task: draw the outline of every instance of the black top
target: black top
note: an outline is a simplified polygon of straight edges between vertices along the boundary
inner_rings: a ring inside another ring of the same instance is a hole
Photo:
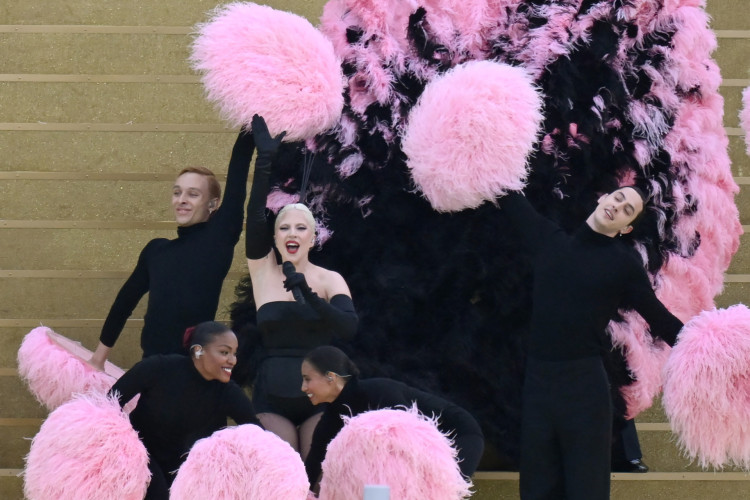
[[[323,345],[328,345],[335,339],[349,339],[354,333],[350,331],[340,331],[336,324],[327,321],[308,303],[301,303],[294,301],[274,301],[262,305],[257,311],[257,326],[261,333],[263,356],[255,382],[256,386],[261,385],[263,393],[275,396],[289,398],[305,397],[301,390],[302,381],[300,371],[303,358],[313,348]],[[341,294],[331,297],[330,306],[340,309],[353,309],[352,302],[348,296]]]
[[[523,196],[517,193],[511,193],[501,200],[501,208],[511,218],[531,253],[534,272],[533,283],[531,329],[528,353],[534,358],[551,361],[571,360],[601,355],[610,344],[605,337],[608,322],[616,317],[618,309],[634,309],[648,322],[652,335],[660,337],[670,345],[674,344],[683,323],[670,313],[656,296],[644,268],[635,251],[617,238],[597,233],[585,223],[572,235],[565,233],[559,226],[538,214]]]
[[[416,389],[398,381],[382,378],[361,379],[353,378],[346,383],[336,400],[327,406],[314,432],[310,451],[305,461],[305,465],[309,480],[313,485],[318,481],[321,471],[321,466],[326,454],[327,446],[344,426],[342,416],[355,416],[366,411],[398,407],[411,407],[415,402],[420,412],[428,416],[439,416],[438,427],[444,434],[451,434],[451,437],[474,434],[482,437],[482,432],[477,422],[467,411],[451,402],[429,393]]]
[[[140,394],[136,408],[130,413],[130,420],[152,458],[172,468],[168,472],[179,466],[183,454],[187,452],[197,440],[208,436],[227,425],[227,417],[231,418],[238,424],[252,423],[259,424],[251,402],[241,388],[232,381],[226,383],[216,380],[208,381],[198,372],[191,358],[180,355],[157,355],[145,359],[137,363],[114,384],[109,393],[118,393],[120,404],[124,405],[136,395]]]
[[[178,238],[171,240],[160,238],[151,240],[142,251],[134,270],[117,295],[102,329],[100,340],[105,346],[112,347],[119,336],[125,323],[144,294],[149,293],[141,339],[144,356],[184,352],[181,342],[186,328],[215,318],[223,281],[231,266],[235,246],[241,234],[248,170],[254,147],[251,134],[240,134],[234,147],[228,170],[225,193],[221,206],[208,221],[177,229]]]

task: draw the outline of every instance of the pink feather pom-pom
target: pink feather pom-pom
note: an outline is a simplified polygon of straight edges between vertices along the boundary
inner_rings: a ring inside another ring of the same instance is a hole
[[[124,371],[110,362],[105,363],[105,372],[97,370],[86,361],[92,353],[78,343],[58,334],[46,327],[37,327],[26,335],[17,353],[18,369],[19,374],[26,382],[30,391],[40,403],[53,410],[70,399],[74,394],[89,392],[106,393]]]
[[[745,469],[750,468],[750,363],[750,309],[740,304],[724,309],[717,309],[703,312],[688,322],[682,330],[665,367],[665,380],[663,400],[665,411],[680,446],[687,456],[698,461],[701,466],[720,468],[726,465],[736,465]]]
[[[274,434],[251,423],[224,429],[213,433],[210,437],[197,441],[191,449],[186,460],[179,469],[170,491],[170,500],[212,499],[221,500],[264,499],[306,500],[310,485],[300,456],[290,445]]]
[[[103,394],[89,394],[78,396],[58,408],[49,415],[32,441],[24,472],[24,494],[30,500],[76,500],[80,499],[117,500],[140,500],[144,497],[150,478],[147,451],[116,400]]]
[[[487,61],[475,61],[460,65],[429,83],[410,114],[402,145],[413,180],[434,208],[439,211],[458,211],[479,206],[484,202],[523,188],[528,174],[527,158],[536,140],[542,118],[542,99],[529,76],[523,68]]]
[[[236,2],[219,7],[212,12],[210,21],[197,26],[198,34],[192,46],[191,61],[195,70],[201,72],[208,99],[216,104],[222,116],[234,126],[250,124],[253,115],[257,113],[264,117],[272,136],[286,130],[286,141],[302,140],[328,129],[337,123],[342,111],[344,80],[339,61],[330,42],[304,18],[291,13],[248,2]]]
[[[744,133],[746,148],[746,153],[750,156],[750,87],[745,87],[742,92],[742,106],[739,113],[740,125]]]
[[[351,418],[345,418],[346,424],[329,445],[322,467],[323,474],[320,486],[319,500],[349,500],[362,498],[364,486],[368,484],[389,486],[391,500],[427,499],[432,500],[457,500],[469,497],[471,484],[461,474],[456,458],[456,452],[449,439],[438,430],[435,420],[420,415],[415,408],[405,410],[386,409],[363,413]]]

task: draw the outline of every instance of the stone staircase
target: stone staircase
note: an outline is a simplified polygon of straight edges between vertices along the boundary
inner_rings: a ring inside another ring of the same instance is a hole
[[[750,498],[750,475],[743,472],[729,469],[720,472],[704,471],[696,464],[691,464],[680,452],[676,446],[674,438],[659,401],[653,407],[639,416],[636,423],[645,463],[649,465],[650,471],[644,474],[630,473],[612,473],[611,496],[612,500],[736,500]],[[477,493],[471,498],[475,500],[519,500],[518,485],[518,473],[482,471],[475,474],[474,481]]]
[[[156,236],[173,236],[173,222],[167,211],[164,186],[183,165],[203,164],[223,174],[235,134],[225,129],[203,97],[198,81],[185,63],[190,30],[219,0],[188,0],[93,2],[89,0],[47,0],[43,2],[5,2],[0,8],[0,143],[0,209],[0,500],[23,499],[20,474],[30,438],[36,433],[46,415],[17,377],[15,355],[25,333],[42,323],[92,349],[110,303],[134,264],[144,242]],[[680,456],[659,404],[636,419],[645,460],[652,469],[648,474],[613,474],[612,498],[616,500],[680,499],[727,500],[750,498],[750,476],[738,471],[704,472]],[[750,166],[737,118],[742,88],[750,86],[748,56],[750,52],[750,18],[747,14],[747,0],[707,0],[720,45],[715,55],[724,75],[725,118],[735,179],[742,189],[737,199],[743,223],[750,220]],[[750,247],[746,235],[727,275],[725,290],[716,303],[723,307],[747,300],[750,277]],[[476,500],[518,499],[518,473],[482,470],[475,477]],[[144,308],[138,307],[110,358],[118,366],[129,367],[139,359],[138,338]],[[265,2],[273,7],[296,12],[316,22],[326,0],[278,0]],[[239,249],[222,297],[221,316],[232,297],[233,286],[242,271],[244,260]]]

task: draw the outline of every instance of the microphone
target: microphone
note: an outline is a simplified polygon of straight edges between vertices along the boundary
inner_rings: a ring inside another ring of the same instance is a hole
[[[296,271],[294,264],[288,261],[285,261],[282,265],[282,270],[284,275],[288,279],[297,272]],[[301,304],[305,304],[305,300],[301,290],[300,290],[299,286],[294,286],[291,291],[295,300]]]

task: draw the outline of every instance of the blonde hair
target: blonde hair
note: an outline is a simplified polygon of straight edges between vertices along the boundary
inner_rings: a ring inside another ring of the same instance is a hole
[[[189,173],[195,173],[203,176],[207,179],[209,192],[208,194],[210,199],[214,198],[219,199],[221,198],[221,187],[214,173],[208,168],[201,166],[190,166],[181,170],[178,175],[178,178],[184,174]]]
[[[314,217],[312,213],[309,208],[305,205],[301,203],[292,203],[286,205],[280,209],[276,217],[274,224],[274,231],[278,230],[281,220],[284,214],[290,210],[295,209],[303,212],[308,223],[312,228],[315,233],[317,229],[317,225]]]

